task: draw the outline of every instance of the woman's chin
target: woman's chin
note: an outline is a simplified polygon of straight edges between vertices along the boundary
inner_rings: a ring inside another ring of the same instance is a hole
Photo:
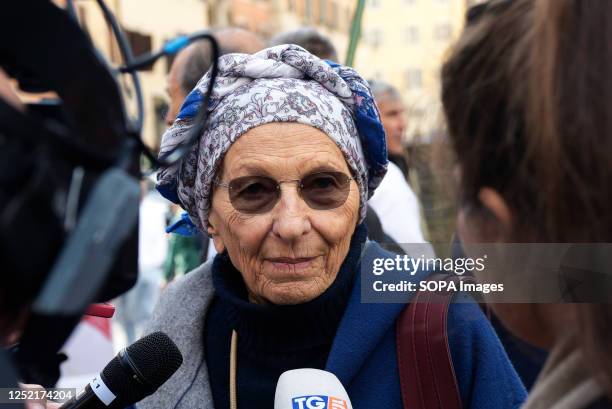
[[[322,285],[320,280],[315,280],[313,281],[290,281],[279,283],[269,284],[262,292],[262,298],[268,303],[279,305],[295,305],[305,303],[314,299],[320,295],[325,291],[326,287]],[[260,298],[256,296],[255,299]]]

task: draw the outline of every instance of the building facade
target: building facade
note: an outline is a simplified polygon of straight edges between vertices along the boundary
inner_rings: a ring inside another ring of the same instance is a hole
[[[220,15],[214,11],[210,14],[219,17],[219,22],[212,25],[222,25],[226,24],[246,28],[257,33],[266,39],[278,33],[304,26],[312,27],[329,37],[336,47],[340,56],[343,60],[348,46],[350,29],[357,2],[353,0],[224,0],[220,2],[214,1],[210,3],[212,9],[219,8],[225,12],[226,16]]]
[[[328,36],[337,48],[340,58],[344,59],[349,40],[350,27],[356,4],[354,0],[106,0],[107,5],[115,14],[126,32],[135,55],[157,50],[167,41],[179,35],[213,27],[235,26],[248,29],[258,34],[265,40],[280,32],[304,26],[311,26]],[[163,120],[167,99],[165,88],[170,61],[162,59],[149,69],[140,73],[145,105],[145,120],[143,134],[146,143],[153,148],[157,148],[165,126]],[[97,5],[94,0],[80,0],[74,2],[80,22],[86,29],[101,54],[113,65],[118,65],[121,61],[119,50]],[[119,84],[124,88],[128,111],[134,113],[133,91],[128,77],[120,78]],[[65,0],[55,0],[61,6],[65,6]]]
[[[462,30],[468,4],[468,0],[367,0],[362,25],[362,36],[355,63],[356,68],[367,77],[385,81],[395,86],[403,96],[407,106],[408,130],[406,134],[406,142],[410,142],[415,136],[427,142],[435,132],[439,130],[441,122],[439,98],[440,88],[440,68],[446,52]]]

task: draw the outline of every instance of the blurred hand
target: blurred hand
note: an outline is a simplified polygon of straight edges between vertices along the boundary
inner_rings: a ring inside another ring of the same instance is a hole
[[[45,404],[36,402],[32,402],[34,403],[26,403],[25,408],[28,409],[59,409],[61,405],[60,403],[50,402],[46,402]]]
[[[59,409],[61,405],[60,403],[51,402],[46,400],[46,403],[36,402],[31,402],[29,401],[25,403],[26,409]],[[20,388],[26,390],[30,389],[45,390],[41,385],[29,384],[19,384]]]

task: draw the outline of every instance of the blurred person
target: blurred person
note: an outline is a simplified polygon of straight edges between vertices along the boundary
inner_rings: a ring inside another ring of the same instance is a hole
[[[463,243],[536,243],[610,243],[612,239],[612,214],[609,209],[612,196],[612,168],[610,157],[612,150],[612,115],[609,104],[612,99],[612,83],[609,79],[612,68],[612,3],[607,0],[583,1],[579,0],[492,1],[470,11],[470,21],[442,70],[442,98],[451,142],[459,167],[461,207],[458,218],[458,229]],[[551,351],[523,409],[553,409],[612,408],[612,304],[571,304],[492,304],[494,311],[508,329],[523,340]],[[583,280],[594,280],[585,269]],[[595,280],[589,286],[604,285]]]
[[[406,179],[409,177],[409,167],[406,160],[403,140],[407,126],[405,105],[400,94],[396,88],[390,84],[379,80],[368,80],[379,110],[387,138],[387,145],[389,161],[393,163],[399,168]]]
[[[184,206],[195,226],[211,235],[218,253],[214,259],[170,284],[163,293],[147,331],[160,330],[171,334],[186,360],[176,374],[153,395],[139,404],[143,408],[230,407],[230,401],[237,401],[239,407],[272,408],[278,375],[287,370],[305,367],[325,369],[339,376],[357,408],[401,408],[402,401],[396,350],[396,322],[404,304],[361,304],[360,258],[396,257],[368,239],[364,223],[367,201],[384,177],[387,163],[384,131],[366,81],[352,68],[331,65],[295,45],[281,45],[251,55],[235,54],[222,56],[210,110],[200,138],[180,166],[161,169],[157,188],[169,199]],[[473,302],[451,304],[448,312],[448,337],[463,408],[515,408],[524,400],[525,391],[480,308]],[[160,151],[162,155],[182,140],[195,123],[193,113],[210,81],[210,72],[188,98],[173,126],[164,135]],[[422,280],[427,273],[423,272],[413,279]],[[236,385],[236,394],[231,393],[230,385]]]
[[[369,199],[368,204],[379,216],[380,222],[384,231],[392,241],[400,245],[414,243],[426,243],[421,227],[421,218],[420,205],[417,197],[404,177],[400,169],[389,161],[388,171],[375,194]],[[430,254],[433,255],[433,248]]]
[[[167,79],[167,92],[170,99],[169,109],[166,115],[166,123],[168,127],[172,125],[187,94],[193,90],[197,83],[208,70],[212,64],[210,45],[207,40],[198,40],[179,52],[172,64]],[[229,27],[213,30],[213,34],[218,41],[221,55],[232,53],[245,53],[252,54],[264,48],[264,43],[257,35],[247,30],[240,28]]]
[[[276,35],[269,40],[268,45],[273,46],[284,44],[295,44],[300,46],[321,59],[339,62],[337,51],[330,39],[322,34],[314,28],[310,27],[304,27],[293,30],[290,30]]]
[[[168,254],[163,266],[164,276],[166,283],[170,282],[176,278],[188,273],[197,267],[210,256],[214,257],[215,251],[211,252],[208,248],[209,244],[208,236],[200,234],[183,235],[174,233],[170,235],[168,243]],[[181,222],[183,211],[178,205],[172,204],[170,212],[171,217],[170,224],[172,226]],[[207,250],[208,254],[202,254]]]
[[[421,227],[421,216],[419,200],[406,180],[406,173],[397,165],[402,163],[406,166],[404,161],[402,139],[406,127],[404,106],[398,91],[392,86],[381,81],[374,81],[369,81],[381,118],[387,139],[386,143],[389,160],[388,171],[377,192],[369,201],[370,206],[374,209],[379,216],[384,230],[392,240],[400,244],[423,243],[425,239]]]
[[[169,244],[166,232],[166,216],[169,210],[169,206],[166,200],[153,188],[151,179],[146,179],[141,182],[141,199],[139,209],[138,263],[139,273],[135,286],[116,300],[117,308],[115,319],[123,328],[127,343],[119,346],[123,347],[133,343],[140,337],[145,325],[149,319],[159,296],[160,288],[162,284],[164,263],[167,257]]]
[[[260,36],[246,29],[238,27],[225,27],[215,29],[213,32],[218,40],[220,45],[222,54],[237,53],[255,53],[266,47],[265,43]]]

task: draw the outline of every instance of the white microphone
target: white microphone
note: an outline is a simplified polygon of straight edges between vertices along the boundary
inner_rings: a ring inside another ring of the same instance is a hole
[[[347,393],[345,389],[336,376],[329,372],[317,369],[304,368],[284,372],[279,378],[275,394],[274,409],[353,409]]]

